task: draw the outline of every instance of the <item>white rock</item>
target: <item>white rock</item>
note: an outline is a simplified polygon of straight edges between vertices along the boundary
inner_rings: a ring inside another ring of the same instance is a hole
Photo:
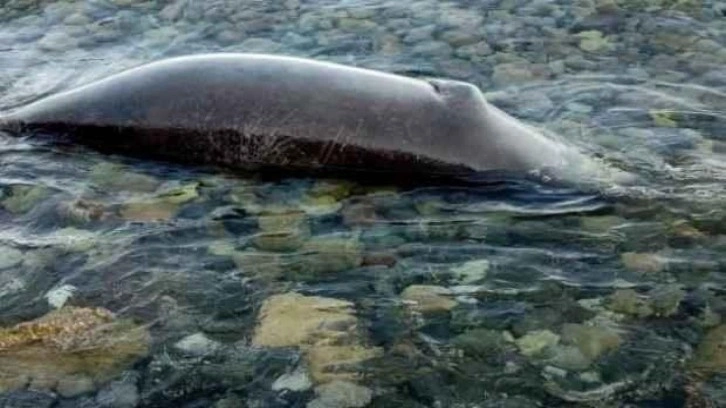
[[[291,373],[285,374],[275,380],[271,387],[273,391],[289,390],[298,392],[307,390],[312,386],[312,382],[307,372],[307,371],[299,367]]]
[[[177,342],[174,346],[175,349],[187,354],[197,356],[201,356],[213,353],[221,347],[220,343],[208,338],[204,333],[195,333],[184,338]]]
[[[490,262],[484,258],[463,263],[459,266],[453,267],[449,270],[455,275],[458,276],[463,284],[470,284],[485,278],[490,268]]]
[[[67,302],[74,294],[77,290],[76,286],[68,285],[64,285],[53,289],[46,294],[45,297],[47,299],[50,306],[56,309],[59,309],[64,306]]]

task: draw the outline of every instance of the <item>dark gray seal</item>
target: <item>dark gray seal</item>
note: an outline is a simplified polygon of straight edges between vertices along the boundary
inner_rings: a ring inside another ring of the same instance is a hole
[[[107,152],[132,154],[179,161],[254,170],[265,169],[301,170],[336,175],[353,173],[359,176],[382,175],[387,178],[462,177],[489,171],[533,172],[544,168],[562,169],[582,157],[573,150],[546,137],[486,102],[478,88],[468,83],[440,79],[423,80],[336,64],[291,57],[253,54],[208,54],[167,59],[131,69],[79,88],[47,97],[3,116],[3,128],[66,136],[68,140]]]

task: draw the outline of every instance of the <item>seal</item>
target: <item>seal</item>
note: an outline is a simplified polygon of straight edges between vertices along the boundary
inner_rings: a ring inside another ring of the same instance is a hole
[[[573,149],[550,139],[488,103],[476,86],[464,82],[439,79],[419,79],[371,70],[294,57],[258,54],[205,54],[166,59],[133,68],[79,88],[52,95],[10,112],[2,117],[2,128],[49,135],[107,152],[248,170],[301,171],[337,176],[372,177],[418,180],[424,178],[462,178],[493,171],[533,172],[544,168],[563,169],[571,161],[582,157]]]

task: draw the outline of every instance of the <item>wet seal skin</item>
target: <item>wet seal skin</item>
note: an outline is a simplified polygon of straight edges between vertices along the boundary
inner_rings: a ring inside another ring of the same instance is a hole
[[[294,57],[257,54],[205,54],[165,59],[128,70],[79,88],[53,95],[0,116],[3,129],[16,134],[52,135],[53,139],[88,146],[103,152],[126,154],[174,161],[257,171],[324,174],[362,179],[379,178],[385,181],[462,180],[482,180],[482,175],[507,173],[530,174],[546,169],[561,178],[579,174],[572,165],[586,162],[586,158],[575,150],[548,138],[488,103],[476,86],[465,82],[437,79],[423,80],[376,71]]]

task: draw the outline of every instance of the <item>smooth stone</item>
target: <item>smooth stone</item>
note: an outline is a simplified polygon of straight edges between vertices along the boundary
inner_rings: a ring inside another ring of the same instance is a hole
[[[594,29],[589,31],[584,31],[577,34],[577,37],[580,38],[579,47],[582,50],[588,52],[597,52],[609,50],[612,46],[607,38],[603,37],[603,33]]]
[[[726,349],[726,325],[720,325],[707,332],[697,347],[693,359],[689,362],[689,366],[699,372],[710,373],[716,373],[721,372],[726,369],[726,352],[723,351]]]
[[[498,86],[521,85],[534,79],[534,75],[527,66],[519,63],[505,63],[495,66],[492,76],[492,80],[495,85]]]
[[[559,343],[560,336],[548,330],[538,330],[530,332],[515,340],[515,343],[522,354],[528,357],[536,356],[549,348],[553,347]]]
[[[0,246],[0,270],[3,269],[13,267],[18,265],[22,262],[24,257],[23,252],[14,248],[6,246]]]
[[[436,29],[436,25],[427,25],[425,26],[412,28],[406,31],[406,35],[403,39],[403,42],[407,44],[416,44],[425,42],[431,40],[434,32]]]
[[[370,403],[373,395],[371,390],[365,387],[346,381],[335,381],[320,386],[315,389],[317,398],[307,404],[306,408],[351,408],[364,407]]]
[[[276,52],[282,47],[281,44],[271,40],[263,38],[251,38],[246,40],[239,45],[239,48],[247,52],[272,53]]]
[[[62,396],[68,398],[74,397],[94,391],[95,387],[92,379],[85,376],[69,376],[59,380],[56,386],[55,391]]]
[[[2,205],[5,209],[14,214],[23,214],[33,209],[38,204],[50,195],[50,191],[45,187],[37,185],[37,186],[16,185],[11,188],[12,195],[3,199]]]
[[[313,384],[307,371],[300,367],[291,373],[284,374],[276,379],[270,388],[274,391],[278,391],[287,390],[297,392],[305,391],[311,388]]]
[[[591,366],[592,360],[583,354],[578,347],[571,345],[565,345],[559,344],[553,348],[553,357],[547,360],[548,363],[563,369],[573,371],[579,371],[584,370]]]
[[[174,346],[175,349],[189,355],[198,356],[202,356],[212,354],[221,348],[221,344],[216,341],[210,339],[203,333],[195,333],[184,338],[177,342]]]
[[[412,55],[419,55],[442,56],[448,56],[453,52],[453,48],[447,43],[442,41],[428,41],[414,46],[410,51]]]
[[[139,202],[130,202],[123,205],[118,213],[124,220],[145,222],[162,221],[169,220],[175,216],[179,209],[179,205],[173,203],[161,201],[143,201]]]
[[[685,298],[686,293],[679,284],[671,284],[657,287],[649,293],[650,299],[650,305],[655,314],[655,315],[665,317],[671,316],[677,312],[681,301]]]
[[[301,272],[316,273],[333,273],[340,272],[359,267],[363,259],[363,245],[355,238],[344,237],[333,235],[331,236],[318,236],[311,239],[304,244],[300,250],[301,258],[296,268],[300,268]]]
[[[67,51],[78,47],[78,40],[67,33],[62,31],[53,31],[44,35],[37,43],[39,48],[45,51],[52,51],[56,52]]]
[[[446,42],[455,48],[470,45],[476,43],[481,40],[481,34],[474,32],[467,31],[461,30],[453,30],[444,32],[440,35],[440,39]]]
[[[105,162],[95,166],[90,170],[89,177],[92,182],[105,190],[116,191],[150,192],[155,191],[159,184],[159,181],[150,176],[129,171],[123,166],[118,164]]]
[[[593,361],[600,357],[605,353],[618,348],[622,342],[621,336],[615,331],[609,328],[596,326],[590,326],[579,324],[564,324],[562,331],[562,340],[578,347],[585,357]]]
[[[456,300],[451,299],[452,293],[450,290],[444,287],[431,285],[410,285],[401,294],[402,299],[412,304],[412,308],[423,313],[441,312],[445,312],[454,308],[457,304]]]
[[[460,282],[465,285],[472,284],[484,279],[485,279],[490,268],[490,262],[484,258],[480,260],[476,260],[465,262],[464,264],[451,268],[450,272],[459,278]]]
[[[275,231],[265,231],[255,234],[251,240],[255,248],[263,251],[276,252],[290,252],[301,248],[310,237],[310,233],[308,229],[300,228],[294,229]]]
[[[666,266],[666,262],[656,254],[650,253],[625,252],[621,254],[621,261],[625,267],[627,269],[631,271],[645,274],[649,274],[662,272]]]
[[[651,316],[654,312],[653,310],[644,297],[641,297],[637,292],[632,289],[621,289],[614,292],[609,298],[608,308],[614,312],[629,315],[636,316],[641,318]]]
[[[352,381],[362,378],[362,376],[357,367],[364,362],[373,358],[381,357],[383,353],[381,348],[373,347],[369,347],[357,344],[347,345],[326,345],[324,341],[320,341],[320,343],[310,347],[304,347],[304,355],[308,365],[309,365],[312,378],[316,384],[339,380]],[[341,339],[331,338],[326,342],[340,342]]]
[[[330,336],[336,337],[345,333],[357,324],[357,320],[353,313],[353,303],[337,299],[313,296],[306,296],[295,293],[288,293],[269,297],[263,304],[258,317],[259,324],[256,329],[252,341],[252,345],[270,347],[284,347],[299,346],[320,340]]]
[[[51,290],[45,295],[49,305],[55,309],[59,309],[65,305],[69,299],[73,297],[74,293],[78,290],[75,286],[66,284]]]
[[[128,381],[121,380],[117,381],[113,381],[97,393],[96,401],[102,408],[133,408],[138,405],[140,398],[138,387],[135,384]]]

